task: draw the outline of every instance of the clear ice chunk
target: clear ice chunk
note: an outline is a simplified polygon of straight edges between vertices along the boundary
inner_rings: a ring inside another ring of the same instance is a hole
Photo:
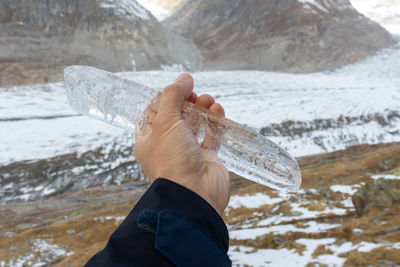
[[[301,173],[296,159],[283,149],[262,135],[248,128],[226,118],[220,118],[212,115],[205,109],[197,107],[191,103],[185,102],[183,117],[188,126],[199,130],[195,132],[197,139],[201,142],[207,132],[219,138],[214,138],[215,147],[220,147],[216,158],[231,171],[245,178],[269,187],[286,191],[295,191],[299,189],[301,184]],[[132,132],[139,131],[148,118],[143,110],[151,103],[157,110],[159,99],[163,96],[161,92],[108,72],[88,66],[70,66],[65,69],[64,73],[67,96],[71,108],[81,114],[104,121]]]

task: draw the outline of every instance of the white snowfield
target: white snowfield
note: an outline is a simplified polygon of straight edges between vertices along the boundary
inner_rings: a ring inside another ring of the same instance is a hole
[[[394,48],[385,50],[365,60],[334,71],[308,74],[294,74],[253,71],[228,71],[198,72],[193,74],[195,81],[195,90],[198,94],[207,93],[211,95],[225,107],[227,117],[258,130],[266,126],[266,136],[297,156],[341,149],[360,143],[374,143],[400,141],[400,67],[400,45]],[[68,106],[62,82],[42,85],[25,86],[10,88],[0,88],[0,165],[17,161],[44,158],[72,152],[84,152],[105,143],[111,143],[125,132],[102,122],[76,115]],[[155,88],[161,89],[175,79],[179,73],[168,71],[125,72],[120,75]]]

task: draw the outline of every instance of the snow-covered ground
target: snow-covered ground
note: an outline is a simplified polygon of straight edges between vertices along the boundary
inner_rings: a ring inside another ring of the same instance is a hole
[[[314,262],[319,264],[315,266],[330,266],[334,267],[343,266],[347,258],[339,255],[354,250],[361,252],[368,252],[378,247],[397,248],[400,244],[400,243],[384,245],[385,244],[377,244],[369,242],[362,242],[356,245],[348,242],[338,245],[335,238],[313,239],[301,238],[296,241],[296,243],[305,246],[305,251],[301,253],[298,252],[294,249],[258,249],[256,252],[252,247],[238,246],[234,246],[230,247],[229,254],[234,266],[252,266],[256,267],[267,266],[308,266],[307,263]],[[326,249],[330,249],[334,253],[330,254],[325,254],[313,257],[313,253],[320,245],[324,245]]]
[[[26,253],[14,260],[7,262],[0,259],[0,267],[9,266],[17,267],[30,266],[34,267],[45,266],[52,263],[57,259],[61,257],[67,257],[73,254],[72,252],[68,252],[59,246],[55,244],[51,244],[44,240],[40,239],[30,240],[32,242],[31,251],[30,253]]]
[[[97,147],[106,142],[110,142],[116,137],[124,133],[122,130],[91,119],[76,115],[69,107],[66,98],[63,83],[51,83],[53,84],[26,86],[27,87],[0,88],[0,123],[1,127],[0,136],[0,164],[8,163],[28,159],[47,158],[55,155],[78,151],[83,152],[93,148]]]
[[[338,238],[333,233],[341,231],[342,223],[332,218],[346,217],[355,211],[351,198],[352,194],[364,184],[363,183],[351,185],[335,185],[330,188],[330,194],[334,194],[329,200],[321,196],[321,192],[313,189],[301,190],[295,194],[288,194],[280,192],[272,192],[272,195],[261,192],[251,195],[234,195],[230,200],[227,211],[227,219],[236,223],[228,225],[232,245],[228,253],[234,266],[251,266],[255,267],[268,266],[310,266],[310,263],[316,264],[311,266],[343,266],[350,251],[369,252],[376,248],[399,249],[400,243],[382,242],[352,242]],[[260,244],[267,246],[268,242],[262,242],[262,240],[272,240],[277,247],[273,248],[256,248]],[[354,235],[363,234],[363,229],[356,228],[352,229]],[[251,219],[237,221],[235,215],[239,217],[244,216]],[[295,243],[288,247],[284,245],[293,238]],[[323,247],[326,251],[320,254],[317,249]],[[246,209],[237,214],[238,209]],[[247,242],[246,245],[241,245],[240,242]],[[332,233],[327,235],[328,230]]]
[[[292,74],[255,71],[219,71],[194,73],[196,93],[209,93],[226,108],[227,117],[258,130],[264,128],[264,134],[297,156],[341,149],[355,144],[400,141],[400,56],[400,45],[385,50],[365,60],[334,71],[309,74]],[[121,130],[101,122],[74,114],[68,106],[64,91],[63,82],[49,84],[17,87],[11,88],[0,88],[0,165],[22,160],[38,159],[71,152],[83,152],[112,141],[126,134]],[[141,72],[120,73],[120,75],[158,89],[172,82],[179,73],[171,71],[145,71]]]

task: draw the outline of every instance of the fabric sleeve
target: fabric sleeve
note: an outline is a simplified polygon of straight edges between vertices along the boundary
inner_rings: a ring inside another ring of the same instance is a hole
[[[167,179],[159,178],[151,185],[126,218],[111,236],[105,248],[94,256],[85,266],[211,266],[232,266],[227,253],[229,245],[229,236],[225,223],[213,208],[202,198],[192,191]]]

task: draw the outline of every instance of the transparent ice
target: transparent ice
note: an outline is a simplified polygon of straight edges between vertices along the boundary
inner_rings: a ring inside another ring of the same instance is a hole
[[[195,134],[200,144],[206,135],[214,143],[210,145],[217,153],[217,159],[231,171],[245,178],[270,187],[287,191],[297,191],[301,184],[301,176],[300,169],[294,157],[274,143],[258,133],[229,119],[216,117],[204,109],[198,107],[186,101],[182,116],[189,127]],[[118,127],[134,132],[140,132],[148,119],[145,110],[150,103],[153,109],[157,110],[159,101],[162,96],[161,92],[108,72],[87,66],[70,66],[65,69],[64,74],[68,100],[73,110],[84,115],[105,121]]]

